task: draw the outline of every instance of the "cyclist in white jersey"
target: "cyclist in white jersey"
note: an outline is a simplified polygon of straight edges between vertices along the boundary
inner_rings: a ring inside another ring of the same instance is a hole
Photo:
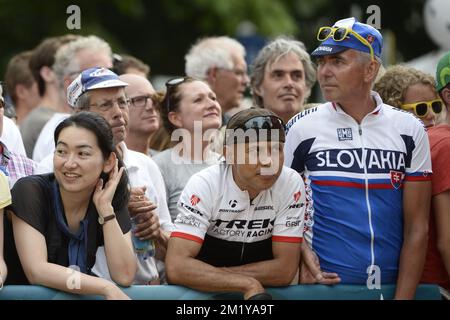
[[[170,240],[166,257],[166,268],[169,282],[186,286],[199,290],[215,292],[241,292],[245,299],[266,297],[263,286],[286,286],[295,281],[298,269],[301,242],[303,237],[303,221],[305,206],[305,195],[304,184],[299,174],[290,168],[283,166],[284,125],[281,119],[268,110],[258,108],[241,111],[232,117],[228,124],[225,139],[224,153],[227,159],[225,163],[214,165],[197,173],[190,179],[182,193],[178,204],[179,214],[174,222],[175,228]]]
[[[319,258],[320,266],[324,271],[337,273],[344,284],[367,284],[371,289],[385,283],[397,283],[395,299],[412,299],[423,269],[427,241],[427,232],[430,192],[431,163],[428,139],[422,122],[413,115],[384,104],[378,94],[370,90],[379,68],[382,44],[382,35],[371,26],[357,22],[353,17],[336,22],[335,26],[320,28],[317,37],[322,43],[311,55],[317,57],[318,69],[317,74],[323,95],[329,102],[303,112],[291,119],[287,126],[288,131],[285,152],[285,164],[305,175],[307,185],[312,190],[313,212],[305,220],[305,238]],[[306,255],[311,253],[307,246],[302,246]]]

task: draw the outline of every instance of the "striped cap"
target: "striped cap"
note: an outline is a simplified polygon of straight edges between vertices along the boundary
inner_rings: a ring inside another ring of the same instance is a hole
[[[125,82],[121,81],[118,76],[118,75],[108,69],[95,67],[96,68],[90,68],[85,70],[71,83],[67,89],[67,98],[68,104],[73,108],[81,95],[90,90],[107,88],[120,87],[124,87],[129,85]]]

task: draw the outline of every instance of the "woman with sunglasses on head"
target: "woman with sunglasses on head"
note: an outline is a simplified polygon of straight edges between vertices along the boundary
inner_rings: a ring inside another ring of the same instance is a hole
[[[5,260],[9,267],[8,284],[31,284],[40,285],[76,294],[101,295],[108,299],[128,299],[115,283],[94,276],[91,270],[95,262],[96,252],[99,246],[104,246],[111,277],[118,285],[129,286],[133,282],[136,271],[136,261],[131,244],[130,219],[127,208],[129,198],[128,181],[123,164],[116,155],[111,128],[104,118],[91,112],[80,112],[66,119],[57,126],[54,135],[55,147],[54,160],[54,173],[26,177],[19,180],[12,189],[11,222],[7,221],[5,228]]]
[[[442,113],[443,109],[443,103],[434,87],[435,82],[433,76],[413,68],[397,65],[388,68],[385,73],[374,85],[374,90],[378,92],[385,103],[412,113],[419,117],[427,128],[435,125]]]
[[[166,84],[166,92],[164,96],[160,96],[160,109],[163,125],[171,137],[172,147],[156,155],[154,159],[160,168],[166,184],[169,210],[173,221],[177,218],[177,203],[182,191],[188,180],[193,174],[211,165],[219,162],[220,155],[211,150],[211,141],[221,125],[221,108],[214,93],[206,82],[190,77],[180,77],[169,80]]]

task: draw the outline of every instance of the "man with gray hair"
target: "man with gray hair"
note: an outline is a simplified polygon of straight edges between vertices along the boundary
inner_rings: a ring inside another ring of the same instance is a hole
[[[60,87],[60,93],[62,100],[66,102],[66,95],[69,84],[84,70],[93,67],[97,67],[112,68],[113,64],[112,57],[112,50],[108,43],[102,39],[91,34],[90,36],[82,37],[72,42],[58,50],[55,57],[55,62],[53,66],[57,81]],[[70,106],[66,106],[70,109]]]
[[[128,208],[132,216],[139,215],[143,222],[138,224],[137,229],[134,234],[141,239],[150,239],[156,242],[156,256],[147,258],[138,257],[138,270],[133,284],[158,284],[164,281],[163,270],[158,270],[157,259],[163,262],[166,246],[173,226],[167,206],[165,184],[159,168],[153,160],[144,154],[128,149],[125,141],[127,133],[126,127],[129,121],[129,102],[124,89],[128,84],[120,80],[116,74],[106,68],[91,68],[83,71],[68,87],[67,100],[76,112],[83,111],[88,111],[96,113],[104,117],[111,127],[116,148],[126,167],[131,187],[131,194]],[[96,262],[92,271],[100,277],[110,279],[104,248],[99,246],[96,257]],[[40,163],[39,172],[44,173],[53,171],[53,155],[51,154]]]
[[[70,115],[73,110],[67,103],[66,94],[68,85],[78,76],[82,70],[93,67],[97,67],[112,68],[112,52],[108,43],[96,36],[81,37],[63,46],[56,52],[55,61],[52,68],[55,75],[55,79],[59,90],[57,90],[61,103],[57,113],[53,115],[43,128],[36,142],[33,152],[33,160],[39,162],[54,150],[53,135],[54,130],[61,121]]]
[[[304,110],[304,104],[306,100],[310,95],[312,87],[316,81],[315,68],[311,61],[309,54],[306,51],[303,43],[286,37],[278,37],[261,49],[253,63],[253,68],[251,76],[251,86],[254,102],[257,106],[269,109],[281,118],[286,123],[295,115]]]
[[[195,44],[191,48],[185,57],[185,72],[187,76],[193,77],[207,82],[215,93],[223,111],[223,115],[232,108],[240,106],[242,102],[247,85],[248,87],[249,79],[247,73],[247,65],[245,59],[245,48],[236,40],[226,36],[219,37],[210,37],[201,39]],[[224,116],[222,124],[226,124],[228,119]]]
[[[303,174],[312,191],[313,210],[306,213],[305,237],[307,244],[302,247],[303,261],[307,262],[312,249],[317,254],[323,271],[337,273],[343,284],[367,285],[370,289],[379,287],[383,284],[396,284],[395,299],[413,299],[423,270],[427,245],[428,217],[431,195],[431,163],[429,142],[423,123],[411,114],[383,103],[379,95],[371,89],[380,67],[383,39],[379,31],[367,24],[360,23],[353,17],[337,21],[334,25],[321,27],[316,36],[321,43],[311,55],[317,57],[318,70],[317,76],[323,95],[328,102],[303,112],[290,120],[285,148],[285,164]]]

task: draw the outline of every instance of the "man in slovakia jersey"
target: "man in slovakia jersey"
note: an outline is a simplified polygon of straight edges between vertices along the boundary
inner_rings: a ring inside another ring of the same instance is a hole
[[[382,36],[375,28],[348,18],[337,22],[331,27],[320,27],[317,37],[321,44],[312,54],[317,60],[317,76],[323,95],[328,102],[300,113],[289,121],[285,152],[285,164],[304,175],[308,191],[312,191],[313,209],[305,218],[305,237],[309,246],[302,246],[305,258],[312,253],[309,248],[316,252],[322,271],[338,273],[341,283],[366,285],[370,288],[378,288],[385,283],[397,283],[395,299],[413,299],[422,272],[427,244],[427,232],[430,197],[431,163],[428,139],[422,122],[413,115],[383,103],[379,95],[371,90],[381,62]]]

